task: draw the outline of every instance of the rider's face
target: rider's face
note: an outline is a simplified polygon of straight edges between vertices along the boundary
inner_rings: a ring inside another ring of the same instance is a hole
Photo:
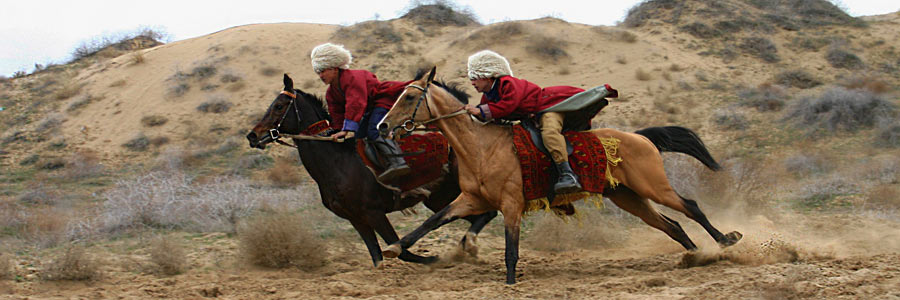
[[[491,78],[479,78],[481,79],[477,79],[471,80],[471,84],[475,87],[476,91],[483,93],[489,92],[491,88],[493,83],[493,79]]]
[[[318,75],[321,81],[327,85],[329,85],[333,83],[338,76],[338,68],[330,68],[322,71],[318,73]]]

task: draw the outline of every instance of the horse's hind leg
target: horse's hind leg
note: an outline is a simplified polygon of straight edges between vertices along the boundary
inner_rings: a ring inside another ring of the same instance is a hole
[[[477,236],[484,227],[493,219],[497,216],[497,211],[491,211],[478,215],[462,217],[471,223],[471,225],[467,232],[460,241],[460,247],[467,253],[473,256],[477,256],[478,250],[476,243]]]
[[[616,205],[628,212],[638,217],[647,224],[664,232],[671,238],[681,244],[685,249],[693,251],[697,249],[696,245],[692,242],[688,236],[683,230],[679,223],[661,214],[652,207],[647,199],[641,197],[631,190],[624,186],[620,186],[605,195]]]
[[[375,230],[388,245],[392,244],[398,241],[399,237],[387,217],[383,214],[376,214],[378,213],[372,215],[375,220],[370,220],[374,225]],[[437,257],[433,256],[424,257],[412,253],[404,249],[400,254],[398,258],[404,261],[425,264],[429,264],[437,261]],[[381,254],[380,246],[377,250],[380,258]]]
[[[659,168],[650,172],[656,174],[649,174],[645,173],[641,179],[630,178],[628,186],[636,193],[642,197],[648,198],[660,204],[681,212],[701,225],[716,241],[720,246],[725,247],[732,245],[741,239],[742,235],[738,232],[734,231],[726,235],[723,234],[710,223],[695,201],[684,198],[677,194],[670,185],[660,164]]]

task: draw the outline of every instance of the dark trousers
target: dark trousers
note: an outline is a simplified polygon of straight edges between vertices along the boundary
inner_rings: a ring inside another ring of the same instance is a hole
[[[377,124],[382,120],[389,110],[385,108],[379,107],[375,107],[373,110],[365,114],[361,120],[360,125],[355,135],[359,138],[366,138],[371,141],[373,141],[379,137],[379,132],[377,128]]]

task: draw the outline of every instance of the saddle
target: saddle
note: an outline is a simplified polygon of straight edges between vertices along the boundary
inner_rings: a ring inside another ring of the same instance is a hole
[[[450,170],[445,166],[449,163],[450,150],[446,139],[441,133],[431,132],[424,134],[415,134],[403,137],[397,142],[404,154],[403,158],[412,170],[406,177],[397,179],[392,185],[404,192],[409,191],[441,179]],[[376,150],[373,143],[357,138],[356,150],[363,161],[374,173],[379,174],[384,171],[387,164],[382,154]]]

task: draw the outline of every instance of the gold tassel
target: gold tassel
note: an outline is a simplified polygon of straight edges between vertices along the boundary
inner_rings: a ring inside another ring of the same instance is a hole
[[[607,137],[603,138],[599,138],[606,154],[607,159],[607,163],[606,174],[607,180],[613,188],[621,182],[612,176],[611,166],[617,166],[618,163],[622,161],[623,158],[617,157],[617,151],[620,140],[616,138],[612,137]]]

